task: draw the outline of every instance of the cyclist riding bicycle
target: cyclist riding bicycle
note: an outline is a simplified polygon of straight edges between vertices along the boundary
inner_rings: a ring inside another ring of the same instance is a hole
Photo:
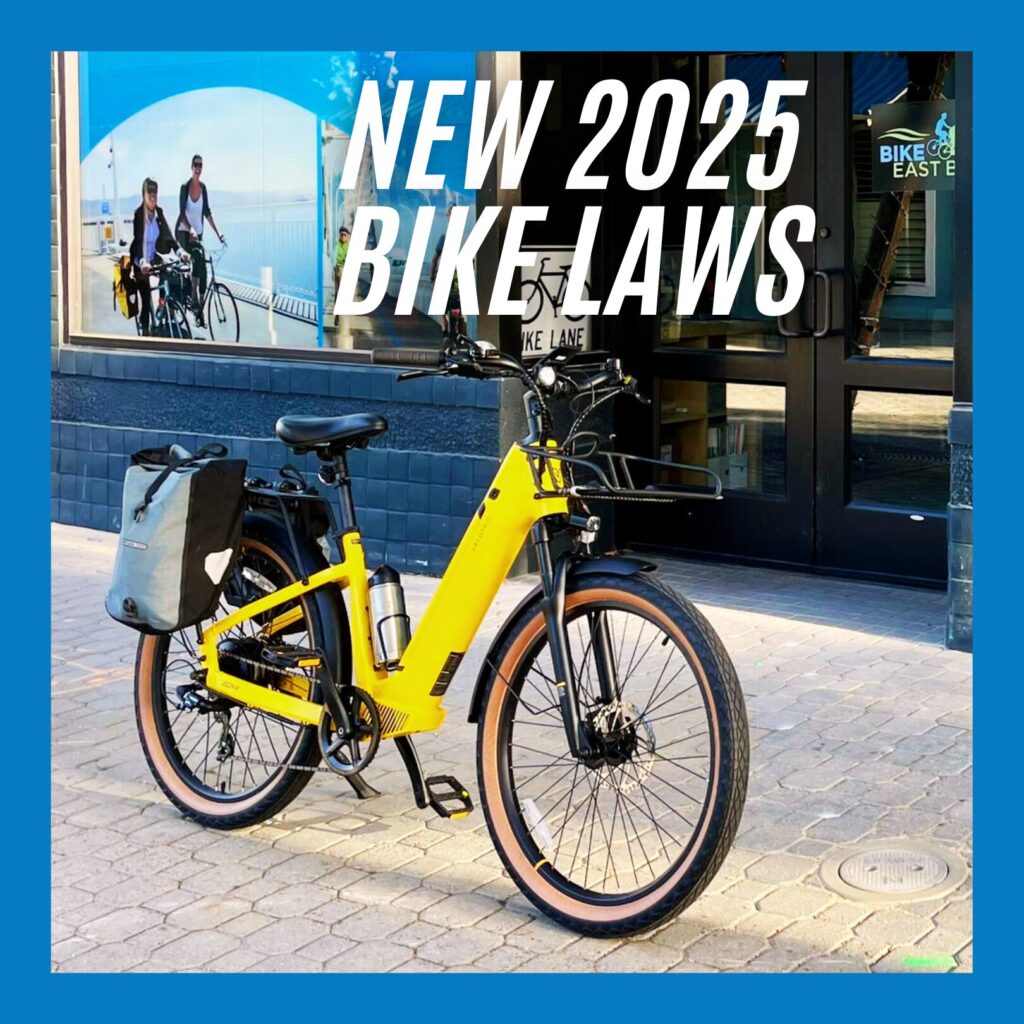
[[[197,325],[204,326],[203,309],[207,286],[207,267],[202,243],[205,220],[209,221],[220,242],[224,244],[224,237],[217,227],[210,206],[206,184],[200,180],[203,168],[203,158],[197,153],[192,159],[192,177],[179,189],[179,215],[175,229],[177,240],[192,257],[194,270],[192,286],[192,297]]]
[[[142,204],[134,211],[133,226],[133,238],[130,251],[139,297],[139,317],[143,335],[148,335],[152,317],[150,276],[160,264],[160,256],[172,251],[179,252],[181,248],[169,229],[163,210],[158,204],[158,183],[147,176],[142,185]],[[190,256],[183,252],[182,258],[187,264]]]

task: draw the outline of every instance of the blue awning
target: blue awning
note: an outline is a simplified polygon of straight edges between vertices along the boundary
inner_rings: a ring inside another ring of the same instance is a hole
[[[900,54],[870,53],[857,53],[853,55],[852,74],[852,114],[866,114],[873,105],[890,102],[903,92],[909,82],[906,58]],[[753,122],[759,117],[768,80],[785,78],[782,65],[783,55],[779,53],[727,56],[726,61],[726,77],[742,80],[749,90],[750,101],[746,121]]]
[[[907,88],[909,80],[907,61],[903,54],[859,53],[854,55],[852,71],[852,105],[854,114],[866,114],[875,105],[891,102]]]

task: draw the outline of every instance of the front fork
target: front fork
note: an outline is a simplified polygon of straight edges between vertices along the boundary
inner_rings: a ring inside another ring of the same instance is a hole
[[[532,538],[538,559],[543,591],[542,606],[549,642],[558,698],[569,748],[574,757],[587,758],[594,754],[591,729],[581,715],[579,696],[579,682],[572,659],[565,619],[565,603],[568,574],[573,564],[573,553],[565,551],[552,561],[549,532],[545,523],[539,520],[532,529]],[[610,703],[618,697],[619,689],[611,635],[605,611],[598,611],[587,614],[590,630],[590,643],[596,671],[601,703]]]

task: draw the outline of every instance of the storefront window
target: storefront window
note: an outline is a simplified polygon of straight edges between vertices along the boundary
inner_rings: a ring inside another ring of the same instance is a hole
[[[660,459],[709,468],[719,476],[724,490],[782,496],[785,492],[786,431],[785,426],[785,387],[775,385],[696,381],[662,380],[658,389],[660,428]],[[707,484],[707,477],[696,473],[679,473],[677,483]]]
[[[850,389],[848,393],[851,406],[851,418],[848,473],[851,501],[860,504],[905,508],[910,510],[944,513],[949,499],[949,448],[947,442],[947,425],[953,399],[948,396]]]
[[[72,265],[78,278],[77,331],[85,335],[226,343],[299,349],[328,348],[353,350],[399,346],[436,346],[440,319],[426,313],[432,293],[432,258],[446,232],[448,215],[455,206],[470,207],[467,231],[472,227],[476,194],[463,187],[475,67],[474,53],[352,52],[337,53],[81,53],[77,60],[80,240]],[[428,172],[445,175],[444,189],[406,190],[418,118],[411,112],[406,121],[390,186],[379,189],[370,153],[364,155],[355,189],[339,188],[356,108],[365,81],[376,81],[387,126],[397,85],[404,78],[413,82],[409,111],[420,109],[430,79],[466,81],[464,94],[444,99],[440,120],[455,127],[453,139],[434,143]],[[334,318],[337,276],[345,257],[356,208],[367,205],[389,206],[400,211],[399,237],[389,254],[391,274],[387,298],[371,316]],[[436,208],[411,315],[397,316],[394,311],[417,207]],[[119,303],[114,285],[120,274],[128,275],[130,294]],[[189,255],[187,271],[169,267],[176,252]]]
[[[852,114],[850,147],[854,182],[851,265],[857,317],[851,339],[851,353],[879,358],[953,359],[953,264],[955,247],[952,178],[946,178],[945,162],[955,156],[955,109],[943,101],[955,101],[955,56],[951,53],[859,53],[852,57]],[[892,155],[914,158],[893,161],[905,188],[891,181],[888,188],[875,181],[880,132],[872,129],[872,116],[895,115],[900,125],[884,134]],[[913,103],[926,115],[931,105],[936,112],[924,121],[927,132],[910,125],[911,118],[896,116]],[[911,169],[928,172],[924,175],[906,173]],[[939,136],[935,136],[933,124],[939,124]]]
[[[709,73],[708,88],[727,78],[744,82],[750,95],[744,122],[723,150],[712,172],[727,178],[725,191],[704,194],[686,193],[686,202],[703,202],[703,226],[706,231],[718,212],[716,203],[734,209],[730,253],[736,253],[752,210],[762,206],[764,219],[751,258],[746,262],[729,317],[716,316],[710,313],[710,291],[699,299],[693,315],[679,315],[676,309],[683,247],[667,245],[662,254],[662,269],[658,309],[659,325],[658,344],[682,348],[699,347],[752,351],[785,351],[786,339],[778,333],[776,318],[764,316],[756,306],[756,284],[761,274],[781,272],[765,242],[774,216],[788,205],[786,182],[766,192],[752,188],[747,180],[747,166],[752,155],[764,154],[768,168],[776,166],[779,135],[757,137],[756,131],[768,80],[786,78],[782,53],[716,56],[707,58]],[[711,127],[711,138],[719,134],[731,112],[729,103],[721,111],[718,123]],[[677,213],[681,221],[685,212]]]

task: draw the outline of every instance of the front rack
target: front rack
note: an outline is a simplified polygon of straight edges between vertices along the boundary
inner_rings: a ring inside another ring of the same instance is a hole
[[[518,444],[530,456],[537,492],[535,498],[572,497],[587,500],[611,500],[668,503],[681,500],[721,500],[722,482],[720,477],[707,467],[648,458],[614,451],[600,450],[596,446],[584,456],[569,453],[563,448],[552,447],[544,448],[530,444]],[[667,473],[695,473],[709,478],[709,485],[701,486],[661,482],[655,479],[638,485],[631,470],[631,465],[645,475],[657,476]],[[554,474],[552,463],[569,469],[566,480],[559,486]],[[576,483],[575,468],[582,469],[594,479]],[[603,468],[595,459],[604,460]],[[575,435],[578,442],[582,435]]]

